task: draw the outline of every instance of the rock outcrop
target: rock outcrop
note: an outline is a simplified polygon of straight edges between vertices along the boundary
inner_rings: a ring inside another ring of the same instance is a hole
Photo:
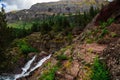
[[[108,67],[109,72],[110,70],[111,76],[111,80],[120,80],[120,38],[118,41],[110,44],[104,51],[102,56],[105,60],[106,63]]]
[[[104,7],[101,11],[97,17],[95,24],[97,24],[95,25],[99,24],[100,21],[106,21],[110,18],[115,18],[116,20],[119,16],[120,18],[120,2],[117,0],[114,1],[109,4],[110,5],[104,6]]]

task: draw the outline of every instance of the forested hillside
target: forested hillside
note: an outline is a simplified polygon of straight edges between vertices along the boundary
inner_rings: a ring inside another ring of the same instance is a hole
[[[1,10],[0,15],[0,57],[1,55],[0,62],[0,80],[119,80],[120,78],[120,49],[120,0],[115,0],[106,4],[101,6],[102,1],[94,0],[87,1],[87,0],[69,0],[63,0],[55,3],[42,3],[33,5],[30,9],[26,10],[16,11],[18,12],[12,12],[5,14],[4,9]],[[46,15],[46,10],[49,10],[51,14],[43,19],[41,17],[37,18],[36,13],[38,16]],[[82,10],[78,6],[78,4],[83,6],[84,10],[76,12],[76,10],[74,11],[73,7]],[[85,9],[86,4],[83,3],[87,3],[88,8]],[[65,6],[68,12],[64,11]],[[60,9],[63,12],[59,12]],[[31,15],[24,15],[29,14]],[[7,15],[7,20],[6,18]]]

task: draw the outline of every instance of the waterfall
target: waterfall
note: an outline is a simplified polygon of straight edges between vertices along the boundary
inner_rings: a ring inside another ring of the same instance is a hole
[[[22,69],[22,70],[21,74],[16,74],[13,76],[0,76],[0,80],[14,80],[24,77],[29,76],[30,73],[34,71],[38,68],[47,60],[51,57],[51,54],[49,55],[46,57],[45,57],[39,61],[38,62],[34,67],[30,69],[31,65],[35,59],[37,57],[35,56],[25,64],[25,65]],[[28,72],[28,70],[29,70],[29,71]]]
[[[29,72],[25,73],[23,77],[27,76],[32,72],[41,66],[45,61],[51,57],[51,55],[48,56],[39,61],[36,66],[31,69],[30,70]]]
[[[24,76],[24,75],[28,70],[35,59],[36,57],[35,55],[31,60],[30,59],[22,69],[22,73],[21,74],[17,74],[15,75],[15,79],[13,80],[15,80]]]

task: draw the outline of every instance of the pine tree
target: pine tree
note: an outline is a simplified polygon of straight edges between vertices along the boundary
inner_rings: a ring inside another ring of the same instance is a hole
[[[0,14],[0,58],[1,56],[0,61],[0,71],[4,70],[6,67],[4,66],[8,64],[4,62],[6,62],[7,59],[8,61],[8,58],[6,58],[6,54],[4,53],[3,52],[4,48],[5,50],[5,46],[8,46],[9,38],[9,33],[10,35],[9,31],[10,32],[8,28],[7,29],[7,25],[5,13],[3,8],[2,7]]]
[[[89,11],[90,15],[91,18],[92,16],[92,19],[95,15],[95,11],[93,6],[91,6]]]
[[[9,38],[9,33],[10,35],[9,30],[7,27],[7,23],[4,9],[2,7],[0,14],[0,52],[1,52],[3,48],[4,50],[5,45],[8,44],[9,40],[8,42]]]

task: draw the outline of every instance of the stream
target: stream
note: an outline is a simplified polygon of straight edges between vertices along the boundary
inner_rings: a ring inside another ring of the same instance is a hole
[[[28,61],[22,69],[22,70],[21,74],[17,74],[9,76],[0,76],[0,80],[16,80],[20,78],[25,77],[30,75],[30,73],[34,71],[38,68],[47,60],[51,57],[51,54],[49,55],[48,56],[43,58],[44,59],[39,60],[38,62],[34,67],[30,68],[31,66],[31,65],[36,58],[36,54],[31,60]]]

